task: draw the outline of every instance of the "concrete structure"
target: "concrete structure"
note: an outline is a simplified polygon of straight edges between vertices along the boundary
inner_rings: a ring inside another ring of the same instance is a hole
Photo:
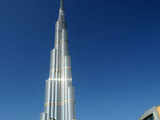
[[[160,106],[155,106],[157,107],[153,107],[145,112],[140,118],[139,120],[160,120]]]
[[[71,59],[69,55],[68,49],[67,32],[66,24],[64,14],[63,0],[61,0],[60,3],[59,14],[58,19],[56,23],[55,30],[55,40],[54,47],[51,51],[50,70],[49,77],[47,81],[46,79],[46,86],[45,101],[44,108],[45,108],[43,113],[41,113],[41,120],[73,120],[75,119],[74,94],[74,90],[72,84],[71,64]]]

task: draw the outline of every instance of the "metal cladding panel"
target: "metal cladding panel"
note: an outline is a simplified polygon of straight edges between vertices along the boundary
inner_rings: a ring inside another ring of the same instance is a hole
[[[65,57],[63,56],[61,56],[61,81],[65,82],[63,81],[65,81],[65,59],[64,61]]]
[[[71,67],[71,57],[69,56],[65,56],[65,67]]]
[[[65,111],[65,107],[64,109],[65,101],[64,96],[65,96],[64,83],[64,81],[61,86],[61,120],[64,120],[65,115],[64,117]]]
[[[57,120],[61,120],[61,106],[59,104],[57,107]]]
[[[51,52],[50,58],[51,56],[50,61],[50,75],[49,79],[53,80],[54,76],[55,68],[55,50],[54,48]]]
[[[57,93],[57,102],[59,103],[61,100],[61,81],[60,80],[56,82],[58,83],[57,88],[58,86]]]
[[[45,112],[41,113],[40,118],[40,120],[45,120],[45,113],[43,113]]]
[[[56,49],[57,48],[58,48],[60,36],[60,26],[59,21],[56,22],[55,31],[55,45],[54,43]]]
[[[62,31],[62,41],[67,41],[68,40],[68,36],[66,28],[63,28]],[[67,44],[68,44],[68,43],[67,42]]]
[[[49,92],[49,88],[48,90],[49,87],[48,84],[48,80],[47,79],[45,85],[46,83],[45,91],[45,102],[49,101],[48,100],[49,93],[48,95]]]
[[[51,91],[52,89],[51,96],[51,118],[53,118],[55,114],[54,113],[55,103],[54,105],[55,101],[55,80],[52,80],[51,83],[52,88]]]
[[[69,118],[68,116],[69,120],[71,120],[73,119],[73,100],[72,91],[72,87],[68,87],[68,112]]]
[[[75,120],[76,116],[75,111],[75,90],[73,86],[72,87],[72,105],[73,113],[72,111],[73,115],[73,119]]]
[[[65,113],[64,114],[65,120],[69,120],[68,117],[68,112],[69,114],[68,109],[68,85],[66,80],[66,76],[65,78],[64,87],[64,94],[65,94],[64,98],[65,102],[64,107],[64,111]]]
[[[71,80],[72,79],[71,70],[71,65],[70,56],[65,56],[65,71],[66,77],[65,75],[66,79]]]
[[[62,36],[61,47],[62,55],[64,56],[68,55],[68,44],[67,37],[67,33],[66,29],[62,29]]]
[[[50,113],[50,107],[51,93],[51,83],[50,85],[51,81],[50,80],[46,80],[46,99],[45,103],[46,113]]]
[[[58,89],[57,91],[58,88],[57,86],[58,84],[57,78],[56,76],[55,83],[55,102],[54,100],[55,104],[54,113],[54,118],[57,120],[57,96],[58,98],[57,94]]]

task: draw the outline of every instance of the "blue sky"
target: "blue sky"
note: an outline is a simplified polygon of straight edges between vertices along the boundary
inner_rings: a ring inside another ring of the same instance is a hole
[[[72,59],[72,63],[73,83],[76,89],[76,104],[77,120],[117,120],[138,120],[139,116],[146,110],[152,106],[160,104],[159,86],[160,82],[160,33],[160,14],[159,0],[74,0],[64,0],[68,26],[69,38],[69,46]],[[39,120],[39,115],[43,110],[45,81],[48,77],[49,67],[49,54],[50,50],[53,45],[54,35],[54,25],[57,18],[58,4],[59,6],[58,0],[0,0],[0,53],[1,57],[0,62],[0,119],[25,120]]]

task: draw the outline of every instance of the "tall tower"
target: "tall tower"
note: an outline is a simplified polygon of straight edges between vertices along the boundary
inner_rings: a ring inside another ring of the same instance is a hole
[[[74,90],[72,84],[71,64],[71,59],[69,55],[68,49],[67,32],[66,24],[64,14],[64,1],[62,0],[60,0],[60,4],[59,13],[58,19],[55,26],[55,40],[54,47],[51,51],[50,70],[49,77],[47,81],[46,79],[46,84],[45,101],[44,108],[45,108],[43,113],[41,113],[41,120],[75,120],[74,98]]]

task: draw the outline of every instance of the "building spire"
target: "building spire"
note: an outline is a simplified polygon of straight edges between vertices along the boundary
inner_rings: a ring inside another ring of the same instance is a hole
[[[64,0],[60,0],[60,9],[63,10],[64,10]]]
[[[60,0],[60,5],[59,12],[59,16],[58,14],[59,18],[58,16],[59,20],[65,21],[64,20],[64,0]]]

